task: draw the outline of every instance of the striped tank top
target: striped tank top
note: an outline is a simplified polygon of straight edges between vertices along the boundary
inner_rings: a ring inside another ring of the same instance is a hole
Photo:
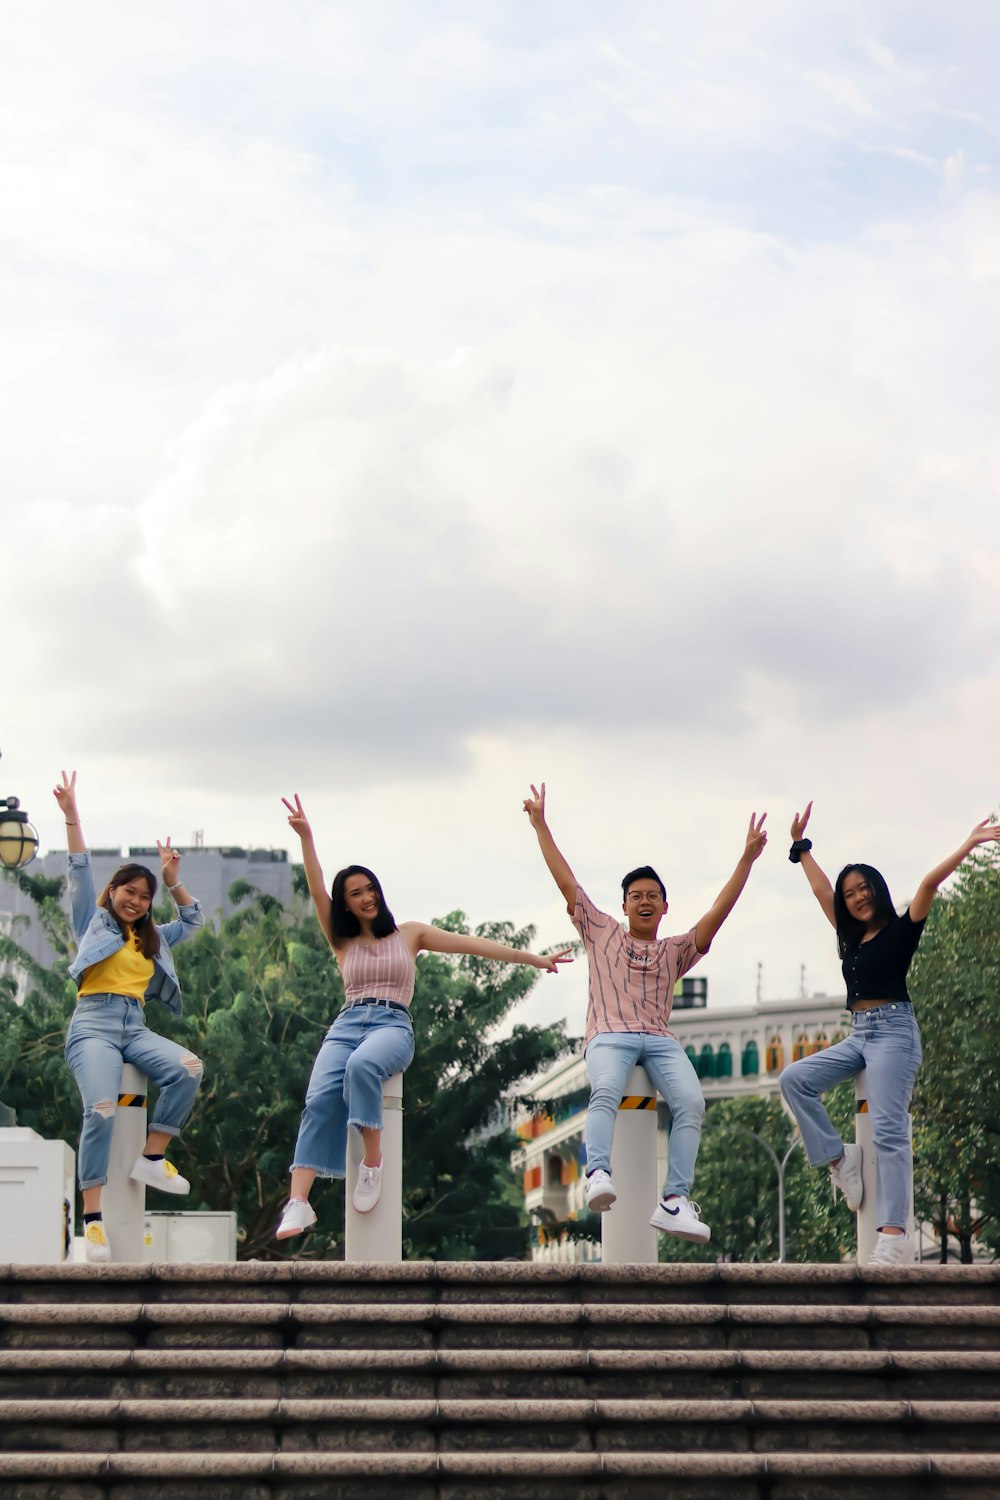
[[[367,998],[391,1000],[408,1006],[412,1000],[415,978],[415,964],[408,945],[398,929],[387,937],[370,942],[352,941],[338,960],[344,984],[346,1002]]]

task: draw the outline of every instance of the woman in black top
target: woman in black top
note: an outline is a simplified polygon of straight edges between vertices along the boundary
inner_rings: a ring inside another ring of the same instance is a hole
[[[893,1264],[911,1262],[915,1248],[906,1232],[911,1207],[912,1157],[908,1124],[909,1101],[921,1057],[920,1038],[905,979],[936,891],[978,845],[1000,839],[1000,826],[984,819],[955,852],[924,877],[906,913],[897,916],[882,874],[867,864],[847,864],[833,886],[811,854],[811,841],[804,837],[812,802],[793,819],[791,861],[799,862],[822,909],[835,929],[847,988],[847,1004],[853,1015],[851,1035],[844,1041],[792,1064],[780,1076],[780,1090],[798,1122],[811,1165],[826,1165],[852,1211],[859,1209],[863,1195],[860,1146],[845,1144],[831,1122],[821,1097],[826,1090],[865,1069],[876,1155],[878,1240],[871,1263]]]

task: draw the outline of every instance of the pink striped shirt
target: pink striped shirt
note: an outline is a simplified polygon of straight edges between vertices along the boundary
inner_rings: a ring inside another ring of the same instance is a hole
[[[415,964],[408,945],[398,930],[386,937],[369,942],[353,939],[338,959],[344,984],[346,1001],[367,998],[391,1000],[408,1006],[412,1000],[415,978]]]
[[[597,908],[582,889],[578,886],[572,920],[583,941],[588,960],[589,988],[584,1048],[597,1033],[627,1032],[669,1035],[669,1021],[676,982],[704,956],[697,948],[695,928],[685,935],[645,941],[632,937],[622,923]]]

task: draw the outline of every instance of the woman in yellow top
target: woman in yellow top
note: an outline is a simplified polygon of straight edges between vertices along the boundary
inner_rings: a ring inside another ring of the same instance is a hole
[[[65,1055],[81,1093],[85,1113],[77,1162],[84,1209],[84,1238],[88,1262],[109,1261],[110,1247],[101,1212],[101,1193],[107,1177],[112,1132],[123,1064],[132,1062],[160,1089],[146,1145],[131,1171],[132,1178],[168,1193],[186,1194],[190,1185],[165,1158],[166,1147],[187,1120],[202,1078],[203,1066],[196,1056],[147,1028],[143,1006],[148,999],[158,1000],[179,1016],[181,1009],[180,991],[170,949],[201,927],[205,916],[178,878],[180,852],[158,843],[163,879],[178,908],[178,920],[157,927],[151,915],[158,879],[142,864],[126,863],[116,872],[99,896],[95,896],[90,856],[83,838],[75,795],[76,773],[53,790],[67,823],[72,918],[79,948],[69,971],[78,984],[78,999],[66,1038]]]

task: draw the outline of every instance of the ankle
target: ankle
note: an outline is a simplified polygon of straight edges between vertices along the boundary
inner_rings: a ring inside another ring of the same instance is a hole
[[[362,1165],[367,1168],[372,1169],[380,1168],[382,1165],[382,1157],[380,1153],[376,1161],[369,1161],[366,1155],[363,1159]]]

